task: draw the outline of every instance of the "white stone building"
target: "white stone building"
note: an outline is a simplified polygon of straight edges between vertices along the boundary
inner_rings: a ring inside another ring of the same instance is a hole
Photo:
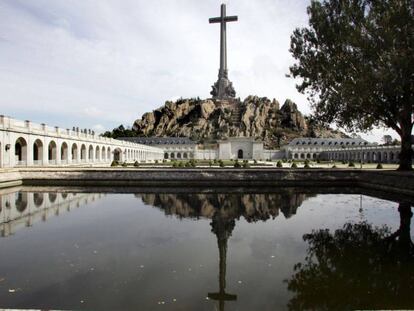
[[[91,132],[75,130],[64,129],[57,127],[51,127],[44,124],[36,124],[29,121],[24,121],[8,118],[10,117],[0,116],[0,168],[43,166],[97,165],[107,166],[114,160],[130,162],[138,161],[143,162],[163,159],[163,150],[155,147],[102,137]]]
[[[297,138],[293,139],[290,143],[283,148],[285,154],[285,158],[288,159],[304,160],[305,159],[314,160],[318,159],[321,153],[327,150],[335,148],[361,147],[368,146],[368,142],[360,138],[315,138],[306,137],[302,138]]]
[[[233,159],[248,160],[260,160],[273,159],[277,157],[282,158],[282,153],[278,150],[265,150],[262,141],[249,137],[232,137],[225,140],[221,140],[217,144],[209,145],[198,144],[187,137],[122,137],[121,140],[143,144],[151,146],[155,146],[162,149],[164,153],[164,159],[178,160],[187,159],[210,160],[218,159],[227,160]]]
[[[263,159],[263,141],[258,141],[253,138],[240,137],[238,138],[230,138],[225,140],[219,141],[219,159]]]

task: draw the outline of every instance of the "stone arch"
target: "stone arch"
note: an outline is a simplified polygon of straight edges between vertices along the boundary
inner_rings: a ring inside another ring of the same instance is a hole
[[[111,159],[111,149],[109,146],[107,149],[107,160],[110,161]]]
[[[40,207],[43,203],[44,199],[44,197],[43,193],[39,192],[35,192],[34,194],[33,192],[33,202],[36,207]]]
[[[381,152],[377,152],[377,160],[380,164],[382,161],[382,156]]]
[[[170,154],[170,158],[173,159],[175,158],[175,156],[173,152]]]
[[[186,152],[183,153],[183,158],[186,159],[188,158],[188,156]]]
[[[94,149],[92,145],[90,145],[88,151],[88,160],[91,161],[93,160],[94,156]]]
[[[68,159],[68,146],[66,142],[63,142],[61,146],[61,160],[63,161],[67,161]]]
[[[48,145],[48,160],[50,164],[56,164],[57,156],[57,145],[55,141],[53,140],[51,140]]]
[[[305,154],[301,153],[300,156],[301,159],[305,159]]]
[[[73,143],[71,147],[71,157],[73,158],[71,158],[73,162],[80,160],[78,158],[78,148],[76,143]]]
[[[164,153],[164,159],[168,159],[169,158],[169,154],[168,153]]]
[[[102,146],[101,154],[103,162],[104,161],[106,160],[106,150],[105,146]]]
[[[26,192],[20,192],[22,191],[15,193],[15,206],[18,212],[23,213],[25,209],[26,209],[28,205],[27,194]]]
[[[243,150],[241,149],[239,149],[237,153],[237,158],[239,159],[243,159],[244,157]]]
[[[294,159],[298,159],[299,155],[297,153],[295,154],[294,155]]]
[[[310,159],[311,158],[311,154],[309,153],[307,153],[306,156],[307,159]]]
[[[19,137],[15,142],[15,154],[16,164],[19,165],[26,165],[28,156],[27,153],[28,151],[27,144],[26,140],[22,137]]]
[[[56,201],[57,197],[57,193],[50,192],[49,194],[48,192],[49,201],[50,203],[54,203]]]
[[[114,161],[121,161],[122,159],[122,150],[120,148],[116,148],[114,151]]]
[[[36,139],[34,143],[33,144],[33,164],[36,165],[41,165],[43,160],[43,143],[40,139]]]
[[[177,159],[181,159],[181,153],[179,151],[177,154]]]
[[[100,149],[99,146],[96,146],[95,151],[95,161],[100,161],[101,159]]]
[[[87,152],[85,144],[82,144],[81,147],[81,160],[82,162],[86,162],[87,156]]]

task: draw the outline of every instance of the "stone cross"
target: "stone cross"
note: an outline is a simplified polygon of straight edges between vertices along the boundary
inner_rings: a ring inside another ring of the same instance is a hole
[[[209,19],[209,23],[220,23],[221,27],[220,38],[220,67],[218,76],[218,80],[212,87],[211,95],[216,99],[223,99],[234,98],[236,94],[232,85],[228,78],[227,59],[227,53],[226,30],[226,22],[233,22],[238,20],[238,16],[226,16],[226,5],[221,3],[221,16],[212,18]]]

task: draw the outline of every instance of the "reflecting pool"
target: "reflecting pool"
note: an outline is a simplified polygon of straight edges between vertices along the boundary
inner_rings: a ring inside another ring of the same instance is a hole
[[[364,309],[414,309],[414,251],[410,226],[412,215],[410,198],[396,198],[381,194],[335,189],[321,191],[317,189],[278,188],[264,191],[253,189],[205,189],[201,190],[177,189],[129,189],[127,193],[105,192],[95,190],[62,188],[32,188],[3,189],[0,193],[0,308],[16,308],[98,310],[337,310]]]

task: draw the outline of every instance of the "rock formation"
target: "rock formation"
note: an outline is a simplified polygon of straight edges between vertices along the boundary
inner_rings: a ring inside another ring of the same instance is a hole
[[[271,100],[265,97],[249,96],[243,101],[237,100],[220,101],[193,99],[181,99],[175,102],[167,101],[164,106],[143,115],[141,120],[136,120],[132,128],[138,136],[157,136],[188,137],[201,142],[210,142],[231,137],[253,137],[262,139],[266,147],[273,148],[288,142],[293,138],[306,136],[331,138],[346,137],[343,133],[323,127],[303,116],[294,102],[287,100],[281,107],[275,99]]]

